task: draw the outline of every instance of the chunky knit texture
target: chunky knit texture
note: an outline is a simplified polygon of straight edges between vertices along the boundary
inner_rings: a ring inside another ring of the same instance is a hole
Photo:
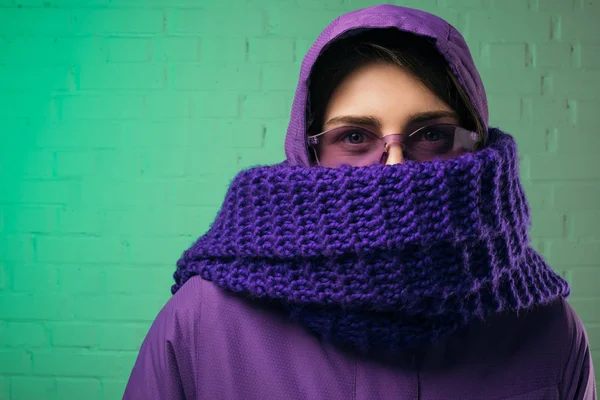
[[[198,275],[226,290],[248,297],[275,300],[285,307],[292,317],[325,340],[366,353],[384,351],[393,353],[407,348],[437,342],[475,319],[484,319],[491,313],[523,310],[569,294],[569,287],[529,245],[529,208],[519,179],[516,145],[512,137],[491,128],[488,148],[456,159],[388,166],[326,168],[280,165],[254,168],[241,172],[232,183],[222,207],[210,230],[185,252],[178,262],[172,293],[176,292],[191,276]]]

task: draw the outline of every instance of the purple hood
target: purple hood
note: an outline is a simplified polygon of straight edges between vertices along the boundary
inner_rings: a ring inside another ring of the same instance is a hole
[[[306,145],[306,130],[308,87],[311,70],[317,59],[328,44],[359,29],[372,28],[394,28],[403,31],[434,39],[436,48],[448,62],[463,88],[471,100],[485,129],[488,129],[488,109],[486,95],[484,87],[467,45],[461,34],[449,23],[437,16],[423,11],[392,5],[379,5],[344,14],[336,19],[325,28],[303,59],[299,79],[291,113],[285,144],[285,149],[287,160],[290,165],[309,166],[309,157]]]

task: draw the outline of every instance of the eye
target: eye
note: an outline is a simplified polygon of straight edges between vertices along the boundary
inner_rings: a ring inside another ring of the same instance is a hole
[[[440,134],[438,131],[431,129],[424,132],[423,132],[422,136],[425,141],[436,141],[440,140]]]
[[[344,140],[350,143],[351,144],[360,144],[364,142],[366,138],[364,133],[359,131],[353,131],[349,132],[344,136]]]

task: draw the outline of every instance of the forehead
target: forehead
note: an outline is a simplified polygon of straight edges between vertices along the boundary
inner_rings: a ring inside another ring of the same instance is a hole
[[[408,117],[416,113],[437,110],[451,110],[449,106],[424,85],[420,80],[411,73],[396,65],[379,63],[372,63],[356,69],[343,80],[334,91],[325,110],[325,122],[335,116],[344,114],[369,115],[375,116],[385,123],[398,122],[405,122]]]

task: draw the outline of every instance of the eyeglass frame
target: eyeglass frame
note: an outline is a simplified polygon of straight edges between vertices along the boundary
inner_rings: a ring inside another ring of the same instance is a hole
[[[382,138],[388,138],[392,140],[384,140],[384,150],[382,154],[382,158],[387,153],[389,144],[395,143],[399,142],[399,137],[402,136],[410,137],[424,129],[433,126],[450,126],[466,130],[470,132],[470,137],[473,142],[474,151],[478,143],[483,143],[484,139],[483,135],[475,131],[471,131],[461,127],[460,125],[448,123],[432,123],[420,127],[409,134],[403,133],[394,133],[379,136]],[[353,125],[347,125],[343,126],[339,126],[319,133],[314,135],[307,136],[308,146],[313,149],[317,163],[319,163],[316,146],[319,144],[319,137],[337,129],[344,128],[356,128],[367,131],[376,135],[376,133],[367,128]]]

